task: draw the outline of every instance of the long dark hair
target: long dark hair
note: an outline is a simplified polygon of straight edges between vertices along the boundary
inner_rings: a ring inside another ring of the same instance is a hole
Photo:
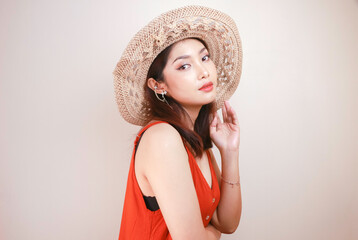
[[[210,124],[209,119],[209,115],[215,111],[215,107],[214,102],[204,105],[202,107],[194,124],[194,132],[186,126],[187,119],[190,119],[188,114],[180,104],[174,99],[168,96],[165,97],[169,105],[157,99],[152,89],[149,88],[146,82],[144,86],[145,93],[145,97],[148,102],[152,118],[165,121],[172,125],[179,133],[185,141],[193,155],[197,157],[202,157],[203,151],[213,146],[210,136],[209,127]],[[166,64],[173,45],[172,44],[161,52],[154,60],[150,67],[147,75],[147,79],[152,78],[159,82],[164,82],[163,70]],[[200,39],[194,38],[202,43],[207,48],[207,44]]]

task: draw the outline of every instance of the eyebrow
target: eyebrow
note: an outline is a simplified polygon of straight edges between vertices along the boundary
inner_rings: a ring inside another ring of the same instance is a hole
[[[172,64],[174,64],[174,62],[180,59],[185,59],[190,58],[190,55],[184,55],[177,57],[173,62]],[[200,54],[206,50],[205,46],[204,48],[203,48],[199,51],[199,55]]]

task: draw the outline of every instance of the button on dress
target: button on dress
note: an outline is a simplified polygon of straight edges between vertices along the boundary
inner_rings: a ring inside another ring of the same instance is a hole
[[[162,121],[158,121],[150,124],[141,129],[136,138],[133,151],[128,175],[127,184],[123,209],[121,225],[120,229],[119,240],[170,240],[172,239],[160,209],[153,211],[147,209],[144,199],[136,178],[134,165],[135,157],[135,148],[143,132],[153,125],[160,123],[167,123]],[[206,151],[208,158],[211,173],[212,183],[212,187],[210,188],[201,171],[194,157],[187,147],[185,146],[188,155],[188,159],[194,184],[200,207],[203,224],[206,227],[209,223],[218,205],[220,198],[220,191],[215,172],[211,163],[211,157],[208,151]]]

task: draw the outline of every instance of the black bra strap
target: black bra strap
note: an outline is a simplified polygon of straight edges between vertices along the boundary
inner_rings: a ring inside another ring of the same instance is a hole
[[[155,197],[156,196],[145,196],[143,195],[144,200],[147,208],[148,209],[152,211],[155,211],[159,209],[159,206]]]

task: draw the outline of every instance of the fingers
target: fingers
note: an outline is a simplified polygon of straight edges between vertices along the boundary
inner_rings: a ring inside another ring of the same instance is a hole
[[[226,102],[225,100],[222,108],[222,112],[223,122],[227,122],[228,121],[227,116],[228,118],[227,111]]]
[[[234,125],[239,125],[239,123],[237,115],[234,109],[230,106],[230,108],[229,113],[232,120],[231,120]]]
[[[213,118],[210,124],[210,129],[209,127],[210,135],[211,135],[215,133],[216,133],[217,129],[218,119],[216,111],[213,116]]]
[[[213,118],[210,124],[210,131],[211,133],[215,132],[220,129],[220,125],[222,124],[220,117],[219,117],[217,112],[215,112],[213,116]]]
[[[213,118],[210,124],[210,127],[216,127],[218,121],[217,118],[217,113],[215,112],[213,116]]]
[[[237,125],[239,124],[237,116],[235,111],[231,106],[228,101],[225,101],[224,103],[223,110],[225,107],[225,114],[226,118],[225,122],[231,123],[235,125]],[[224,117],[224,112],[223,115]]]
[[[229,103],[228,101],[224,101],[223,110],[223,118],[224,122],[228,123],[232,123],[232,108]]]
[[[222,122],[217,112],[215,113],[218,123],[219,124],[223,123]]]

